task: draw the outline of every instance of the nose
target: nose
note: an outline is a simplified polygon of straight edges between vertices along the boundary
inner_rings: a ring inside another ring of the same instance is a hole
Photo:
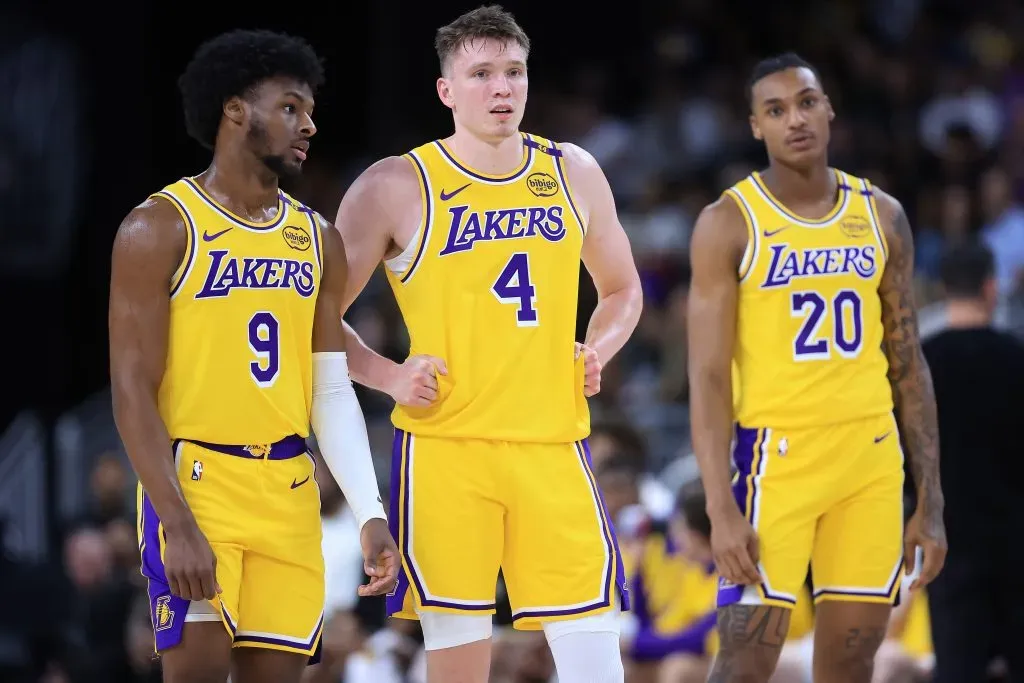
[[[494,80],[494,95],[498,97],[508,97],[511,93],[511,89],[508,77],[503,74],[498,76]]]
[[[803,110],[797,106],[789,110],[787,124],[790,129],[799,129],[805,127],[807,120],[806,116]]]
[[[308,138],[313,136],[318,131],[310,115],[306,114],[302,119],[299,131],[303,136]]]

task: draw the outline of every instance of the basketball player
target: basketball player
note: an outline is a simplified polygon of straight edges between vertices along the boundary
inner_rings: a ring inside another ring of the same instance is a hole
[[[904,569],[915,570],[915,548],[924,549],[917,589],[937,575],[946,555],[935,404],[929,371],[921,353],[912,293],[913,245],[908,221],[898,201],[866,181],[827,166],[827,147],[833,110],[813,67],[789,53],[757,64],[749,86],[752,134],[765,143],[770,162],[767,171],[749,175],[700,213],[692,243],[693,282],[690,299],[690,354],[693,436],[712,523],[712,546],[721,581],[718,600],[721,647],[709,681],[768,681],[786,636],[793,602],[811,564],[816,605],[814,680],[818,683],[869,683],[875,651],[882,640]],[[907,448],[919,504],[902,537],[903,439]],[[730,366],[735,361],[738,381],[734,459],[739,472],[730,487],[729,452],[734,419]]]
[[[577,147],[518,131],[527,97],[528,38],[510,14],[493,5],[468,12],[437,32],[435,43],[442,68],[436,92],[454,114],[454,134],[374,164],[356,180],[341,203],[336,223],[344,238],[350,265],[345,307],[358,295],[381,260],[411,337],[411,358],[399,367],[378,356],[349,335],[354,379],[396,397],[391,523],[403,555],[404,571],[388,613],[422,621],[430,683],[481,683],[487,681],[497,573],[502,568],[517,628],[545,630],[561,683],[622,681],[617,612],[627,605],[624,578],[613,529],[596,486],[588,455],[589,412],[586,398],[599,392],[601,369],[625,343],[638,322],[642,298],[638,274],[604,174],[591,156]],[[574,343],[580,259],[593,277],[599,299],[583,344]]]
[[[321,63],[306,42],[269,32],[236,31],[202,45],[180,79],[188,132],[214,154],[211,166],[201,174],[172,183],[135,208],[120,226],[113,249],[109,323],[114,410],[118,429],[140,481],[138,520],[142,570],[148,581],[156,649],[162,655],[164,682],[223,683],[230,674],[235,683],[297,682],[319,643],[323,621],[324,581],[318,492],[305,439],[312,424],[324,457],[359,520],[366,570],[371,578],[360,594],[382,594],[396,585],[399,561],[378,493],[363,417],[348,376],[344,334],[337,316],[348,272],[342,241],[329,223],[279,189],[278,178],[299,172],[315,128],[311,118],[314,90],[323,80]]]

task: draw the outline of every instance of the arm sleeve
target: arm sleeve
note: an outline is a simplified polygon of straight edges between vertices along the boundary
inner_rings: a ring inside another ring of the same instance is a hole
[[[342,352],[313,353],[313,388],[310,421],[325,462],[357,519],[360,530],[370,518],[386,519],[377,484],[365,420],[349,376],[346,353]]]

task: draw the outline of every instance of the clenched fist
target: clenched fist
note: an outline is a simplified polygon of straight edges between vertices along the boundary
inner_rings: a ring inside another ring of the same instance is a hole
[[[447,375],[447,369],[443,360],[432,355],[413,355],[400,365],[396,365],[384,389],[399,405],[421,407],[429,406],[437,399],[438,393],[437,374]]]

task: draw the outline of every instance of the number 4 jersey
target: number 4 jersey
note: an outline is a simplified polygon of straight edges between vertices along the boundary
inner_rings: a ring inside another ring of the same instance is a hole
[[[317,215],[282,192],[273,219],[262,224],[241,219],[216,202],[193,178],[185,178],[152,195],[175,206],[186,226],[187,244],[184,259],[171,280],[170,324],[166,368],[159,394],[159,411],[172,438],[222,444],[269,444],[293,434],[305,437],[309,433],[312,375],[312,327],[322,268],[321,239]]]
[[[757,172],[725,191],[739,207],[747,225],[748,243],[741,262],[734,379],[738,384],[737,421],[742,425],[770,425],[778,427],[820,426],[891,413],[893,402],[887,376],[888,364],[882,348],[883,330],[878,290],[888,250],[878,217],[872,186],[866,181],[836,170],[839,188],[836,206],[822,219],[810,220],[791,213],[774,197]]]
[[[580,254],[586,228],[567,183],[563,152],[551,141],[523,134],[523,159],[516,170],[500,177],[469,168],[440,140],[422,146],[405,155],[420,180],[422,223],[403,254],[387,262],[387,272],[410,335],[411,354],[433,354],[445,360],[449,375],[439,376],[440,400],[429,408],[396,407],[393,417],[396,427],[415,434],[511,441],[572,442],[589,434],[589,412],[583,393],[583,362],[574,358]]]

